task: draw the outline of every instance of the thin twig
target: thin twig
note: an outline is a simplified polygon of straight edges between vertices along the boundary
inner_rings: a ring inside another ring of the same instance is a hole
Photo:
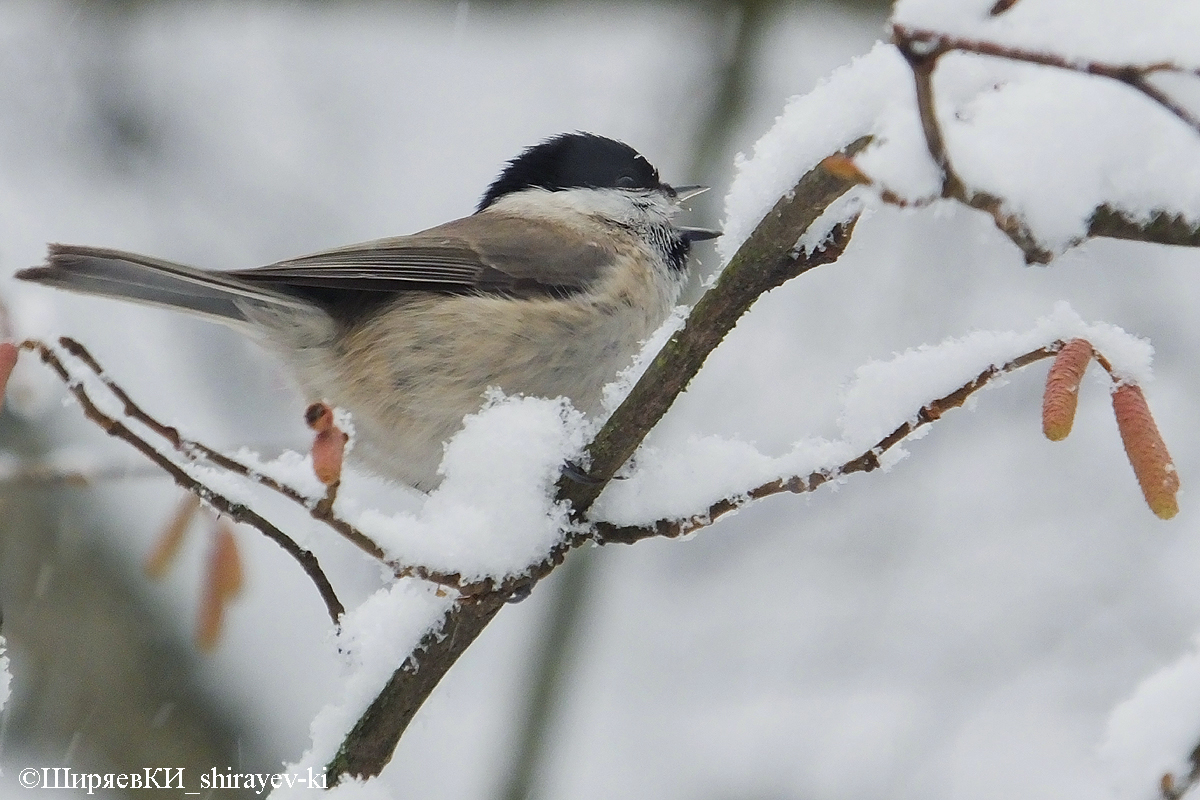
[[[1168,62],[1145,64],[1117,64],[1078,58],[1072,58],[985,41],[958,37],[933,30],[912,28],[897,23],[893,28],[893,38],[902,49],[914,47],[934,59],[948,52],[957,51],[1050,67],[1108,78],[1131,87],[1162,107],[1200,134],[1200,118],[1153,85],[1148,78],[1155,73],[1164,72],[1200,76],[1200,68],[1188,68]]]
[[[1006,211],[1003,199],[989,193],[977,191],[969,187],[956,171],[948,152],[936,112],[932,78],[938,60],[946,51],[928,47],[927,43],[906,39],[898,34],[894,37],[896,45],[909,64],[914,77],[917,108],[928,151],[942,173],[941,197],[955,200],[989,214],[998,228],[1003,232],[1022,250],[1027,263],[1049,263],[1054,254],[1038,243],[1032,232],[1019,217]],[[884,193],[884,202],[895,202],[899,199],[893,193]]]
[[[104,384],[123,405],[124,413],[166,439],[180,454],[192,460],[202,458],[217,466],[241,476],[276,492],[300,505],[315,519],[328,525],[365,552],[381,561],[387,561],[382,549],[372,540],[352,525],[332,513],[333,498],[337,495],[327,493],[323,501],[316,501],[295,489],[255,470],[249,466],[202,443],[182,436],[176,428],[162,423],[146,412],[114,381],[108,376],[101,366],[81,343],[68,337],[61,337],[58,342],[65,350],[85,364]]]
[[[190,460],[204,459],[214,465],[274,491],[299,505],[314,519],[327,525],[368,554],[388,565],[397,577],[414,577],[472,595],[479,595],[496,589],[498,583],[492,579],[464,583],[461,573],[438,570],[417,564],[407,564],[389,559],[377,544],[353,525],[335,514],[332,507],[337,495],[337,485],[328,487],[324,496],[315,501],[296,489],[259,472],[251,467],[196,440],[185,437],[175,428],[163,423],[141,408],[121,386],[108,376],[104,369],[82,344],[68,337],[61,337],[59,343],[66,351],[78,359],[103,382],[104,386],[121,402],[125,414],[161,436],[180,454]],[[70,388],[68,372],[59,372]],[[39,341],[38,347],[45,348]]]
[[[313,554],[300,546],[273,524],[246,506],[235,502],[189,475],[177,464],[118,420],[107,415],[97,407],[82,384],[72,376],[56,353],[47,345],[37,340],[25,340],[19,345],[22,349],[37,352],[42,360],[60,377],[80,404],[86,417],[97,424],[109,435],[127,442],[164,471],[181,487],[196,494],[215,509],[237,521],[251,525],[280,546],[299,563],[316,587],[334,624],[338,624],[345,609]]]
[[[913,416],[865,452],[837,467],[813,472],[806,476],[794,476],[767,482],[740,495],[719,500],[701,514],[675,519],[663,519],[646,526],[619,526],[604,522],[596,522],[594,540],[599,544],[622,543],[627,544],[653,537],[675,538],[711,525],[720,517],[752,501],[783,492],[806,493],[851,474],[875,471],[880,465],[879,457],[919,429],[938,420],[949,410],[962,406],[969,397],[999,377],[1055,355],[1064,343],[1060,340],[1019,356],[1000,366],[990,366],[966,384],[920,408]],[[1105,359],[1101,364],[1111,371],[1111,367]]]
[[[559,481],[557,498],[571,502],[574,513],[582,517],[597,495],[653,427],[736,322],[761,294],[820,263],[826,263],[840,255],[853,229],[852,223],[842,227],[823,253],[796,253],[797,240],[827,208],[860,181],[820,165],[809,171],[788,194],[776,203],[726,266],[716,284],[697,302],[683,328],[668,341],[588,448],[587,468],[594,482]],[[326,772],[333,786],[346,774],[365,778],[381,772],[411,719],[434,686],[511,596],[517,596],[561,561],[571,547],[583,540],[563,541],[519,585],[511,579],[476,597],[462,597],[455,603],[436,636],[426,637],[422,647],[399,668],[346,736]],[[868,140],[856,141],[848,150],[862,149]]]

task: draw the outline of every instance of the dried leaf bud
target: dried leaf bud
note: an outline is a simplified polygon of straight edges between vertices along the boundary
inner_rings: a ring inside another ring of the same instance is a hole
[[[852,158],[844,154],[838,153],[827,157],[821,162],[821,166],[828,172],[840,179],[858,184],[870,185],[872,181],[867,175],[862,172]]]
[[[146,559],[144,569],[147,576],[155,580],[161,579],[165,574],[177,555],[187,532],[200,507],[200,497],[188,491],[180,501],[174,513],[163,529],[156,541],[153,549]]]
[[[1071,339],[1060,349],[1048,373],[1043,399],[1043,432],[1050,441],[1059,441],[1065,439],[1072,429],[1077,406],[1079,387],[1093,353],[1092,345],[1084,339]]]
[[[7,383],[17,362],[19,351],[18,347],[11,342],[0,342],[0,403],[2,403],[5,394]]]
[[[1180,484],[1178,476],[1140,387],[1133,384],[1122,384],[1115,389],[1112,399],[1115,416],[1125,449],[1147,503],[1153,512],[1162,519],[1171,519],[1178,511],[1177,494]]]
[[[326,431],[333,427],[334,423],[334,417],[332,408],[326,403],[322,402],[315,402],[308,406],[305,412],[305,421],[309,428],[318,433]]]

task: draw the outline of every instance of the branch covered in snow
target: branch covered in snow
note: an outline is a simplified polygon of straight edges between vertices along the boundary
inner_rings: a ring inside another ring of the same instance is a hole
[[[565,477],[559,481],[559,498],[571,502],[575,516],[580,518],[698,371],[708,356],[761,295],[820,265],[834,262],[846,248],[858,217],[856,211],[821,232],[822,247],[803,253],[798,241],[833,203],[853,187],[856,181],[822,163],[802,177],[792,191],[780,198],[724,269],[714,287],[699,300],[683,328],[672,337],[587,449],[589,481],[580,481]],[[853,156],[869,143],[863,137],[846,148],[845,156]]]
[[[780,198],[724,269],[718,281],[694,307],[684,327],[669,340],[587,449],[587,479],[563,477],[558,484],[558,499],[570,502],[576,519],[581,519],[602,491],[736,323],[762,294],[817,266],[834,261],[845,249],[857,218],[857,209],[850,208],[816,237],[822,247],[805,248],[800,241],[831,206],[855,185],[855,181],[819,164],[803,176],[791,192]],[[385,766],[408,723],[442,676],[514,593],[519,597],[560,563],[571,548],[589,541],[588,534],[580,534],[564,540],[525,576],[510,580],[480,595],[460,597],[436,634],[430,634],[395,673],[348,734],[327,769],[332,784],[345,775],[363,777],[376,775]],[[846,149],[851,156],[868,142],[861,138]]]
[[[991,215],[997,227],[1021,249],[1028,263],[1049,263],[1056,251],[1041,242],[1023,218],[1012,210],[1005,197],[973,187],[956,170],[937,114],[933,84],[934,71],[942,57],[956,51],[1083,73],[1115,80],[1146,96],[1200,135],[1200,119],[1150,80],[1160,72],[1200,76],[1200,71],[1165,61],[1151,64],[1121,64],[1075,58],[895,24],[892,29],[893,42],[911,69],[915,83],[916,103],[926,147],[941,173],[940,198],[952,199]],[[1086,237],[1077,238],[1072,244],[1077,244],[1085,238],[1104,237],[1128,239],[1172,245],[1200,246],[1200,222],[1190,221],[1182,215],[1160,210],[1142,220],[1106,204],[1096,207],[1089,220]],[[886,190],[882,199],[898,205],[919,205]]]
[[[835,468],[813,471],[809,475],[780,478],[759,485],[741,494],[719,500],[702,513],[683,518],[660,519],[649,525],[634,526],[600,522],[596,524],[596,541],[601,544],[619,543],[630,544],[651,537],[679,537],[712,524],[721,516],[736,510],[751,501],[786,492],[797,494],[810,492],[826,484],[856,473],[874,471],[882,466],[880,457],[918,430],[936,421],[951,409],[961,407],[973,395],[996,379],[1029,365],[1054,356],[1062,346],[1063,342],[1055,342],[1018,356],[999,366],[989,366],[969,382],[921,407],[912,416],[866,451]]]

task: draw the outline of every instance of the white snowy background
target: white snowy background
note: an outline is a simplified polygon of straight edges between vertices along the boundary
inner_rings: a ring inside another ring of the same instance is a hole
[[[782,457],[798,442],[843,437],[842,405],[860,365],[978,331],[1030,331],[1064,300],[1083,321],[1111,323],[1154,344],[1154,377],[1145,390],[1185,485],[1178,517],[1163,523],[1147,510],[1120,446],[1103,379],[1089,374],[1072,438],[1052,445],[1040,435],[1041,366],[1029,368],[943,420],[889,469],[802,497],[772,497],[687,540],[605,549],[540,790],[541,797],[834,798],[856,795],[923,798],[1153,798],[1163,771],[1181,772],[1200,735],[1200,535],[1193,483],[1200,474],[1200,276],[1200,252],[1097,240],[1033,269],[983,215],[946,204],[914,212],[871,204],[845,257],[765,296],[722,345],[649,441],[657,454],[733,439]],[[524,146],[562,130],[587,129],[629,141],[676,182],[689,162],[711,64],[694,44],[712,31],[689,11],[582,5],[503,13],[471,6],[152,5],[127,25],[107,25],[65,3],[0,5],[0,271],[37,264],[48,240],[111,246],[213,267],[242,267],[371,237],[417,230],[469,212],[498,167]],[[967,179],[1012,198],[1051,243],[1073,235],[1071,209],[1109,197],[1135,210],[1162,205],[1200,214],[1200,137],[1157,107],[1101,80],[954,58],[938,74],[948,141]],[[861,165],[896,190],[920,196],[932,187],[905,73],[876,19],[796,7],[772,22],[742,146],[750,158],[729,201],[727,253],[761,208],[825,151],[867,131],[884,142]],[[302,402],[267,356],[229,332],[170,314],[5,282],[0,286],[22,335],[75,335],[146,408],[216,446],[303,447]],[[352,658],[340,656],[318,597],[295,564],[273,545],[243,530],[250,582],[206,677],[287,760],[298,760],[311,745],[310,722],[326,707],[370,690],[357,666],[398,657],[443,600],[409,583],[372,598],[351,630]],[[552,582],[503,612],[426,703],[379,781],[397,797],[489,797],[510,752],[510,725]],[[1200,21],[1182,0],[1133,13],[1134,4],[1025,0],[992,28],[974,26],[990,3],[915,2],[899,12],[916,22],[1088,55],[1200,63]],[[68,455],[85,464],[129,457],[60,402],[61,389],[32,363],[22,364],[11,403],[55,433]],[[163,479],[106,485],[93,495],[127,535],[115,545],[138,562],[178,496]],[[296,524],[296,537],[316,550],[347,605],[357,606],[379,587],[379,568],[319,527]],[[202,553],[196,545],[157,594],[189,635]],[[756,153],[751,146],[786,104],[856,55],[872,53],[789,110]],[[317,743],[337,741],[338,711],[321,715]],[[715,249],[701,248],[698,273],[720,266]],[[411,609],[381,623],[381,607]]]

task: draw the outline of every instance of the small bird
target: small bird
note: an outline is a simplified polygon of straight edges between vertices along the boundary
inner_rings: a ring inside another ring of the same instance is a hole
[[[73,291],[169,307],[212,319],[248,333],[278,355],[292,370],[306,397],[344,408],[352,414],[357,433],[354,454],[368,469],[426,491],[437,487],[444,443],[461,428],[464,416],[478,410],[489,386],[511,394],[569,398],[578,409],[592,414],[600,409],[602,390],[668,315],[684,282],[691,243],[720,236],[720,231],[675,225],[679,203],[705,190],[698,186],[673,187],[661,181],[657,169],[625,143],[585,132],[561,134],[528,148],[506,165],[471,215],[411,235],[375,240],[244,270],[208,271],[132,253],[84,246],[51,244],[45,264],[17,272],[17,278]]]

